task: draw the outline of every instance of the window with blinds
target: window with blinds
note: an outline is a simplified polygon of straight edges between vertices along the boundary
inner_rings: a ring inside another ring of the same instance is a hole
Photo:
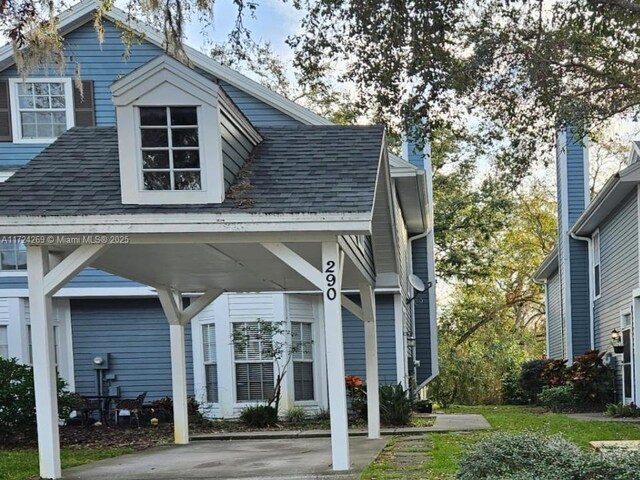
[[[0,358],[9,359],[8,344],[8,327],[5,325],[0,325]]]
[[[291,327],[292,345],[293,353],[294,395],[295,401],[306,401],[315,399],[314,388],[312,323],[292,322]]]
[[[203,352],[206,390],[206,401],[209,403],[218,403],[218,377],[217,366],[216,343],[215,324],[202,324]]]
[[[273,395],[275,382],[273,358],[268,353],[271,348],[272,339],[263,334],[258,323],[254,322],[233,323],[234,338],[244,338],[244,343],[234,342],[234,351],[236,382],[236,398],[238,402],[268,401]]]

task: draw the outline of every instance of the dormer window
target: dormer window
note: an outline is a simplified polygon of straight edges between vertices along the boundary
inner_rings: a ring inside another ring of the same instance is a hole
[[[142,181],[144,190],[186,190],[197,191],[202,190],[199,137],[198,128],[198,113],[196,107],[139,107],[140,139],[142,157]]]
[[[12,124],[14,125],[14,141],[20,143],[48,143],[53,141],[68,129],[74,126],[73,95],[71,79],[67,78],[59,79],[10,79]]]

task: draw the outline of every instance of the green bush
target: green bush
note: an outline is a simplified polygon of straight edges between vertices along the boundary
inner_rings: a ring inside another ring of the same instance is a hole
[[[295,424],[299,424],[303,423],[307,418],[307,414],[304,408],[297,406],[293,406],[288,409],[285,415],[285,419],[288,423]]]
[[[248,406],[243,409],[240,414],[240,422],[251,428],[265,428],[273,426],[277,423],[277,412],[274,407],[266,405],[258,405],[254,406]]]
[[[519,372],[512,371],[504,375],[501,380],[501,400],[503,404],[512,405],[518,405],[527,404],[528,402],[522,389],[519,382]]]
[[[555,413],[561,412],[574,411],[577,406],[577,401],[573,386],[571,385],[564,385],[556,387],[545,387],[539,395],[539,403],[549,408]]]
[[[535,403],[539,394],[542,390],[544,386],[550,386],[542,379],[542,375],[545,369],[552,361],[547,359],[542,360],[534,360],[526,362],[522,364],[518,382],[523,394],[523,398],[528,403]]]
[[[401,383],[397,385],[384,385],[379,388],[381,422],[386,425],[397,426],[406,425],[410,423],[414,405],[414,400],[407,391],[403,387]]]
[[[0,441],[4,441],[18,435],[35,435],[36,419],[34,383],[32,366],[19,364],[16,359],[4,359],[0,357]],[[67,418],[77,403],[77,396],[65,391],[66,383],[58,376],[57,384],[58,396],[58,406],[60,418]]]
[[[634,404],[625,405],[622,403],[613,404],[615,403],[607,404],[605,411],[605,415],[616,418],[631,418],[640,417],[640,409]]]
[[[322,422],[325,421],[329,421],[330,419],[330,415],[329,410],[324,408],[320,408],[313,418],[316,421]]]
[[[577,446],[558,435],[552,436],[530,433],[513,434],[497,433],[476,443],[462,458],[457,476],[458,480],[556,480],[628,480],[640,478],[640,452],[616,451],[607,451],[601,454],[590,451],[582,451]]]

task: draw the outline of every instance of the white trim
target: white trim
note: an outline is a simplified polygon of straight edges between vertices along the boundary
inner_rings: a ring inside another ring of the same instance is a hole
[[[166,234],[201,233],[265,233],[270,234],[286,232],[337,233],[345,235],[371,233],[371,212],[354,213],[286,214],[255,214],[222,212],[217,214],[197,214],[193,213],[169,214],[59,216],[16,216],[0,218],[0,224],[4,235],[51,235],[52,239],[42,238],[42,242],[68,244],[69,240],[65,238],[58,239],[55,235],[109,234],[120,234],[125,235],[162,233]],[[194,243],[193,236],[184,237],[182,243]],[[152,239],[148,243],[157,243],[157,239]],[[297,241],[294,237],[285,241]]]
[[[2,183],[9,179],[15,172],[15,170],[0,170],[0,183]]]
[[[632,302],[633,307],[631,312],[632,316],[633,340],[634,354],[632,358],[633,380],[632,388],[634,403],[637,403],[639,398],[640,380],[640,296],[637,291],[634,291]]]
[[[405,388],[408,388],[407,369],[407,362],[404,329],[404,321],[402,313],[402,295],[398,294],[394,294],[394,324],[396,361],[396,366],[397,382],[402,384]]]
[[[630,354],[631,381],[631,396],[628,402],[625,396],[624,385],[625,381],[623,355],[625,354],[620,355],[620,359],[622,382],[621,396],[623,404],[636,403],[636,384],[635,379],[637,375],[636,362],[638,354],[637,351],[637,344],[635,328],[635,322],[632,308],[629,306],[619,310],[619,323],[620,333],[623,337],[624,330],[630,330],[630,347],[634,349],[631,356]],[[630,316],[630,321],[629,325],[625,326],[622,321],[625,316]]]
[[[89,298],[112,297],[157,297],[156,291],[149,287],[87,287],[83,288],[77,287],[66,287],[59,290],[52,298]],[[13,298],[27,298],[29,294],[28,288],[22,289],[0,289],[0,297]]]
[[[565,332],[565,355],[568,360],[569,364],[573,363],[571,290],[570,265],[570,238],[568,234],[569,227],[568,210],[568,194],[567,135],[566,130],[560,130],[557,135],[557,159],[560,176],[557,188],[559,189],[560,193],[562,208],[561,222],[559,231],[560,241],[562,244],[562,259],[560,271],[564,294]]]
[[[65,108],[66,124],[67,130],[75,126],[73,95],[73,88],[71,78],[63,78],[59,77],[55,78],[45,77],[30,77],[26,78],[9,78],[8,82],[11,115],[13,143],[22,144],[46,144],[51,143],[56,140],[56,137],[48,138],[22,138],[22,124],[20,120],[20,112],[17,85],[25,83],[63,83],[65,91]]]

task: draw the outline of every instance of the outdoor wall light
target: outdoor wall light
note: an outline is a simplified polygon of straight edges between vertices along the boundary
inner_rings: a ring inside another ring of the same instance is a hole
[[[407,345],[410,347],[415,347],[416,345],[416,337],[412,336],[408,336],[407,339]]]
[[[622,340],[622,334],[618,331],[615,328],[611,333],[611,341],[615,354],[619,354],[624,352],[624,346]]]

